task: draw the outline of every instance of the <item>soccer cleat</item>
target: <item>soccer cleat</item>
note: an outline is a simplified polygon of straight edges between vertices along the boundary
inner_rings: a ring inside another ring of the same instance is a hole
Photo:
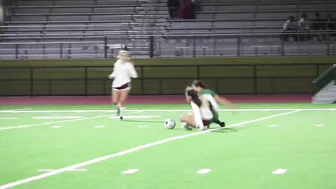
[[[220,127],[225,127],[226,123],[225,125],[225,122],[221,122],[220,125]]]
[[[191,130],[193,129],[186,124],[182,124],[181,126],[186,130]]]
[[[123,116],[120,116],[120,120],[123,120]]]

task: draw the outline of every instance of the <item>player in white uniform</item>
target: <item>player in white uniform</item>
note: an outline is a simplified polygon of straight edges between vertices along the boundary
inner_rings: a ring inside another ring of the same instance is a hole
[[[118,116],[119,114],[121,120],[123,119],[123,115],[125,107],[127,97],[131,88],[131,79],[136,77],[137,79],[138,75],[133,65],[130,61],[129,51],[121,50],[120,52],[119,50],[119,54],[117,57],[118,60],[115,62],[113,71],[109,76],[110,79],[114,79],[112,85],[112,103],[118,107]]]
[[[187,89],[186,92],[187,101],[191,103],[192,111],[190,114],[181,116],[180,121],[183,127],[187,130],[191,130],[190,126],[191,127],[196,128],[200,130],[204,130],[207,129],[210,124],[212,120],[213,116],[212,112],[210,108],[210,102],[205,98],[201,96],[199,96],[197,91],[192,89]]]

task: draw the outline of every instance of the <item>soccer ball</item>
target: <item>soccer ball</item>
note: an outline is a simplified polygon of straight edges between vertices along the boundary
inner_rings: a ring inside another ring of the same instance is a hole
[[[165,127],[169,129],[173,129],[174,128],[176,124],[174,120],[170,119],[166,119],[165,122]]]

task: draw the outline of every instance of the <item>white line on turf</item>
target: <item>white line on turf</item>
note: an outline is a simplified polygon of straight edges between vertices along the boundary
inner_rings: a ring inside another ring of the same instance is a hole
[[[203,169],[199,170],[195,173],[198,174],[207,174],[211,171],[213,170],[210,169]]]
[[[104,125],[99,125],[101,126],[95,126],[95,128],[104,128]]]
[[[82,118],[82,116],[50,116],[46,117],[32,117],[32,119],[75,119]]]
[[[129,169],[124,171],[120,172],[123,174],[133,174],[139,171],[139,169]]]
[[[279,125],[274,124],[272,125],[269,126],[271,127],[277,127]]]
[[[71,172],[84,172],[88,170],[86,169],[74,169],[70,170],[67,171]],[[55,170],[56,169],[38,169],[37,172],[51,172]]]
[[[141,119],[152,118],[156,118],[161,116],[123,116],[124,119],[131,118],[131,119],[134,118]],[[114,119],[118,119],[121,117],[119,116],[112,116],[110,118]]]
[[[287,169],[276,169],[276,170],[271,173],[273,174],[277,174],[275,175],[284,174],[287,172]]]
[[[305,111],[335,111],[336,109],[334,108],[315,108],[317,109],[305,108],[301,109],[297,108],[282,108],[284,109],[278,108],[264,109],[260,108],[256,109],[247,108],[244,108],[240,109],[221,109],[218,111],[230,112],[234,111],[239,112],[251,112],[272,111],[292,111],[296,110]],[[25,111],[27,110],[8,111],[8,113],[111,113],[116,112],[115,110],[111,110],[105,109],[107,110],[37,110]],[[181,112],[190,111],[190,109],[144,109],[140,111],[147,112]],[[140,110],[124,110],[127,112],[131,112],[138,111]]]
[[[143,125],[141,126],[137,126],[140,128],[144,128],[149,127],[147,125]]]
[[[0,110],[0,113],[12,113],[14,111],[27,111],[33,109],[31,108],[20,108],[18,109],[3,110]]]
[[[101,118],[111,116],[109,115],[103,115],[99,116],[96,116],[84,118],[75,119],[65,120],[57,121],[47,122],[35,124],[26,125],[18,126],[14,126],[0,127],[0,131],[4,130],[17,129],[32,127],[47,125],[62,123],[77,121],[79,121],[93,119]],[[140,110],[136,112],[131,112],[127,114],[137,113],[141,113],[144,111],[140,111]]]
[[[145,149],[162,144],[173,141],[190,137],[199,135],[218,130],[224,129],[230,127],[234,127],[247,124],[256,122],[266,120],[273,118],[300,112],[300,110],[296,110],[294,111],[286,112],[269,116],[261,118],[246,121],[230,125],[224,128],[219,128],[211,129],[200,132],[196,132],[188,134],[173,137],[164,139],[162,140],[147,144],[131,148],[127,150],[112,154],[100,157],[66,167],[61,168],[50,172],[38,175],[20,180],[0,186],[0,189],[5,189],[10,188],[27,183],[45,178],[62,173],[68,170],[80,168],[106,160],[138,151],[144,149]]]
[[[56,129],[57,128],[61,128],[63,126],[52,126],[52,128]]]
[[[317,124],[314,126],[318,127],[322,127],[324,125],[322,124]]]

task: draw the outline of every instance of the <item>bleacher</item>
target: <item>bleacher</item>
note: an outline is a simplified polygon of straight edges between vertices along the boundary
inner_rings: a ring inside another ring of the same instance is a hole
[[[323,18],[329,13],[336,17],[336,2],[331,0],[325,1],[296,1],[235,1],[229,2],[214,0],[208,0],[201,3],[201,10],[196,13],[196,19],[188,20],[170,20],[166,32],[167,38],[161,45],[161,49],[172,49],[175,45],[175,52],[166,52],[166,56],[171,56],[175,54],[183,56],[280,56],[303,55],[307,56],[312,55],[324,55],[335,54],[335,41],[313,41],[285,42],[281,41],[279,35],[282,31],[283,24],[290,15],[300,19],[301,14],[306,13],[309,19],[314,19],[314,14],[319,12]],[[174,35],[187,35],[189,39],[174,39]],[[197,38],[193,37],[195,35],[199,36]]]
[[[0,58],[5,59],[71,58],[107,58],[115,56],[117,50],[126,45],[130,50],[133,57],[216,56],[257,56],[328,55],[336,53],[334,39],[319,41],[315,40],[294,42],[281,42],[279,35],[282,29],[283,24],[289,16],[295,16],[298,20],[301,14],[306,13],[311,19],[316,12],[320,12],[323,18],[328,12],[335,16],[336,4],[333,0],[318,1],[314,0],[273,1],[241,0],[236,1],[212,0],[201,0],[201,10],[195,13],[197,19],[189,20],[168,20],[168,13],[165,0],[73,0],[69,1],[63,0],[20,0],[15,4],[10,6],[6,14],[6,20],[0,28]]]
[[[162,30],[167,16],[161,12],[160,7],[164,7],[163,13],[166,13],[164,6],[153,7],[157,4],[144,0],[72,0],[70,1],[60,0],[55,1],[51,0],[21,0],[15,5],[9,7],[9,11],[6,15],[6,21],[3,26],[0,26],[2,30],[0,48],[1,58],[5,59],[22,58],[99,58],[110,57],[114,55],[116,49],[126,46],[137,56],[143,56],[148,57],[148,53],[149,49],[148,40],[141,37],[151,34],[159,34]]]

